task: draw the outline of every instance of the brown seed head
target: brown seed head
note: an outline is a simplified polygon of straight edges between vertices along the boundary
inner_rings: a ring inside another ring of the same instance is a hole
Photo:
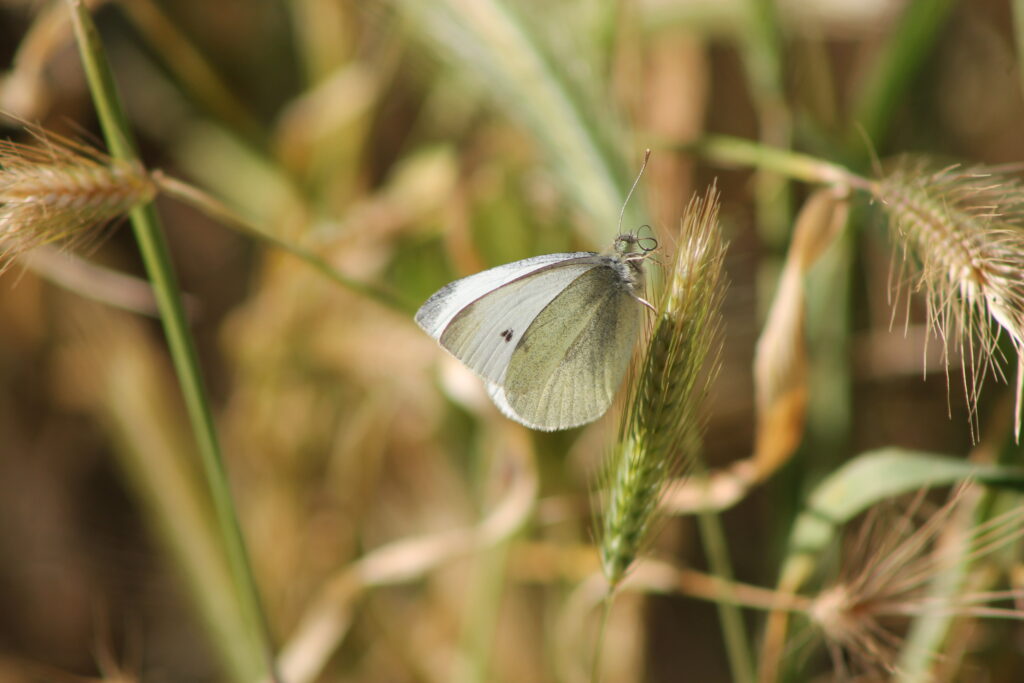
[[[17,256],[37,246],[58,241],[74,245],[92,241],[109,222],[121,217],[138,204],[151,200],[156,192],[154,183],[140,166],[112,159],[92,148],[61,137],[33,130],[37,143],[30,145],[0,140],[0,269]]]
[[[893,222],[903,258],[898,259],[899,271],[916,270],[916,277],[910,280],[911,288],[927,295],[929,323],[948,351],[950,342],[964,359],[964,378],[972,420],[972,427],[976,427],[976,404],[985,375],[998,355],[997,343],[1000,332],[1006,332],[1018,354],[1017,414],[1016,429],[1019,438],[1024,381],[1024,184],[1000,168],[948,166],[938,167],[928,159],[905,157],[896,162],[891,172],[876,184],[876,193]],[[904,284],[902,274],[894,284],[897,290]]]

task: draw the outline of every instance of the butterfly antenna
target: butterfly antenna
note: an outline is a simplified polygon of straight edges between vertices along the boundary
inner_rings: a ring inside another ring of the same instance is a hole
[[[626,207],[642,176],[646,167],[651,154],[651,149],[647,148],[644,154],[644,158],[640,170],[625,199],[621,210],[616,233],[621,234],[622,223]]]
[[[871,160],[873,170],[877,177],[881,177],[883,172],[882,166],[875,147],[866,129],[859,122],[855,124],[855,128],[865,145]]]

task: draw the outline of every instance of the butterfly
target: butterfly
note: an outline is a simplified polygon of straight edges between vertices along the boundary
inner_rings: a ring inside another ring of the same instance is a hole
[[[653,238],[627,233],[618,235],[611,248],[602,253],[582,252],[543,255],[499,266],[449,283],[430,297],[414,316],[419,326],[486,382],[488,393],[502,413],[528,427],[546,431],[567,429],[594,421],[607,411],[627,370],[643,325],[644,307],[654,309],[644,298],[644,262],[658,244]]]

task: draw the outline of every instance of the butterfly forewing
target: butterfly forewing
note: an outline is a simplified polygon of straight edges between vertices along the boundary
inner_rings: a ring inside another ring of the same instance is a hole
[[[431,336],[438,340],[451,321],[460,311],[473,302],[515,280],[529,276],[543,269],[580,258],[596,256],[591,252],[577,252],[542,255],[506,264],[454,281],[443,287],[428,299],[416,313],[415,321]]]
[[[503,381],[510,359],[525,331],[543,309],[575,280],[596,267],[596,255],[584,253],[580,255],[562,254],[562,260],[542,267],[512,280],[466,304],[450,318],[438,337],[439,343],[480,376],[492,382],[499,383]]]
[[[509,358],[505,381],[491,391],[496,403],[513,417],[532,427],[547,430],[564,429],[589,422],[601,416],[611,404],[631,359],[632,350],[639,335],[643,317],[642,305],[636,300],[632,283],[625,281],[617,270],[606,264],[588,270],[573,281],[535,317]]]

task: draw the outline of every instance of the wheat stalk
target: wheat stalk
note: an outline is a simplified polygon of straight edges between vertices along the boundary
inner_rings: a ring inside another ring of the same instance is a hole
[[[649,538],[654,513],[671,478],[692,461],[700,447],[702,424],[698,411],[714,369],[704,375],[706,358],[712,353],[719,326],[719,306],[723,292],[722,269],[724,250],[718,227],[718,193],[713,186],[704,197],[692,199],[685,213],[680,242],[659,303],[657,318],[639,371],[632,374],[627,393],[629,406],[617,443],[602,478],[607,497],[598,532],[603,571],[612,588],[621,581]]]

